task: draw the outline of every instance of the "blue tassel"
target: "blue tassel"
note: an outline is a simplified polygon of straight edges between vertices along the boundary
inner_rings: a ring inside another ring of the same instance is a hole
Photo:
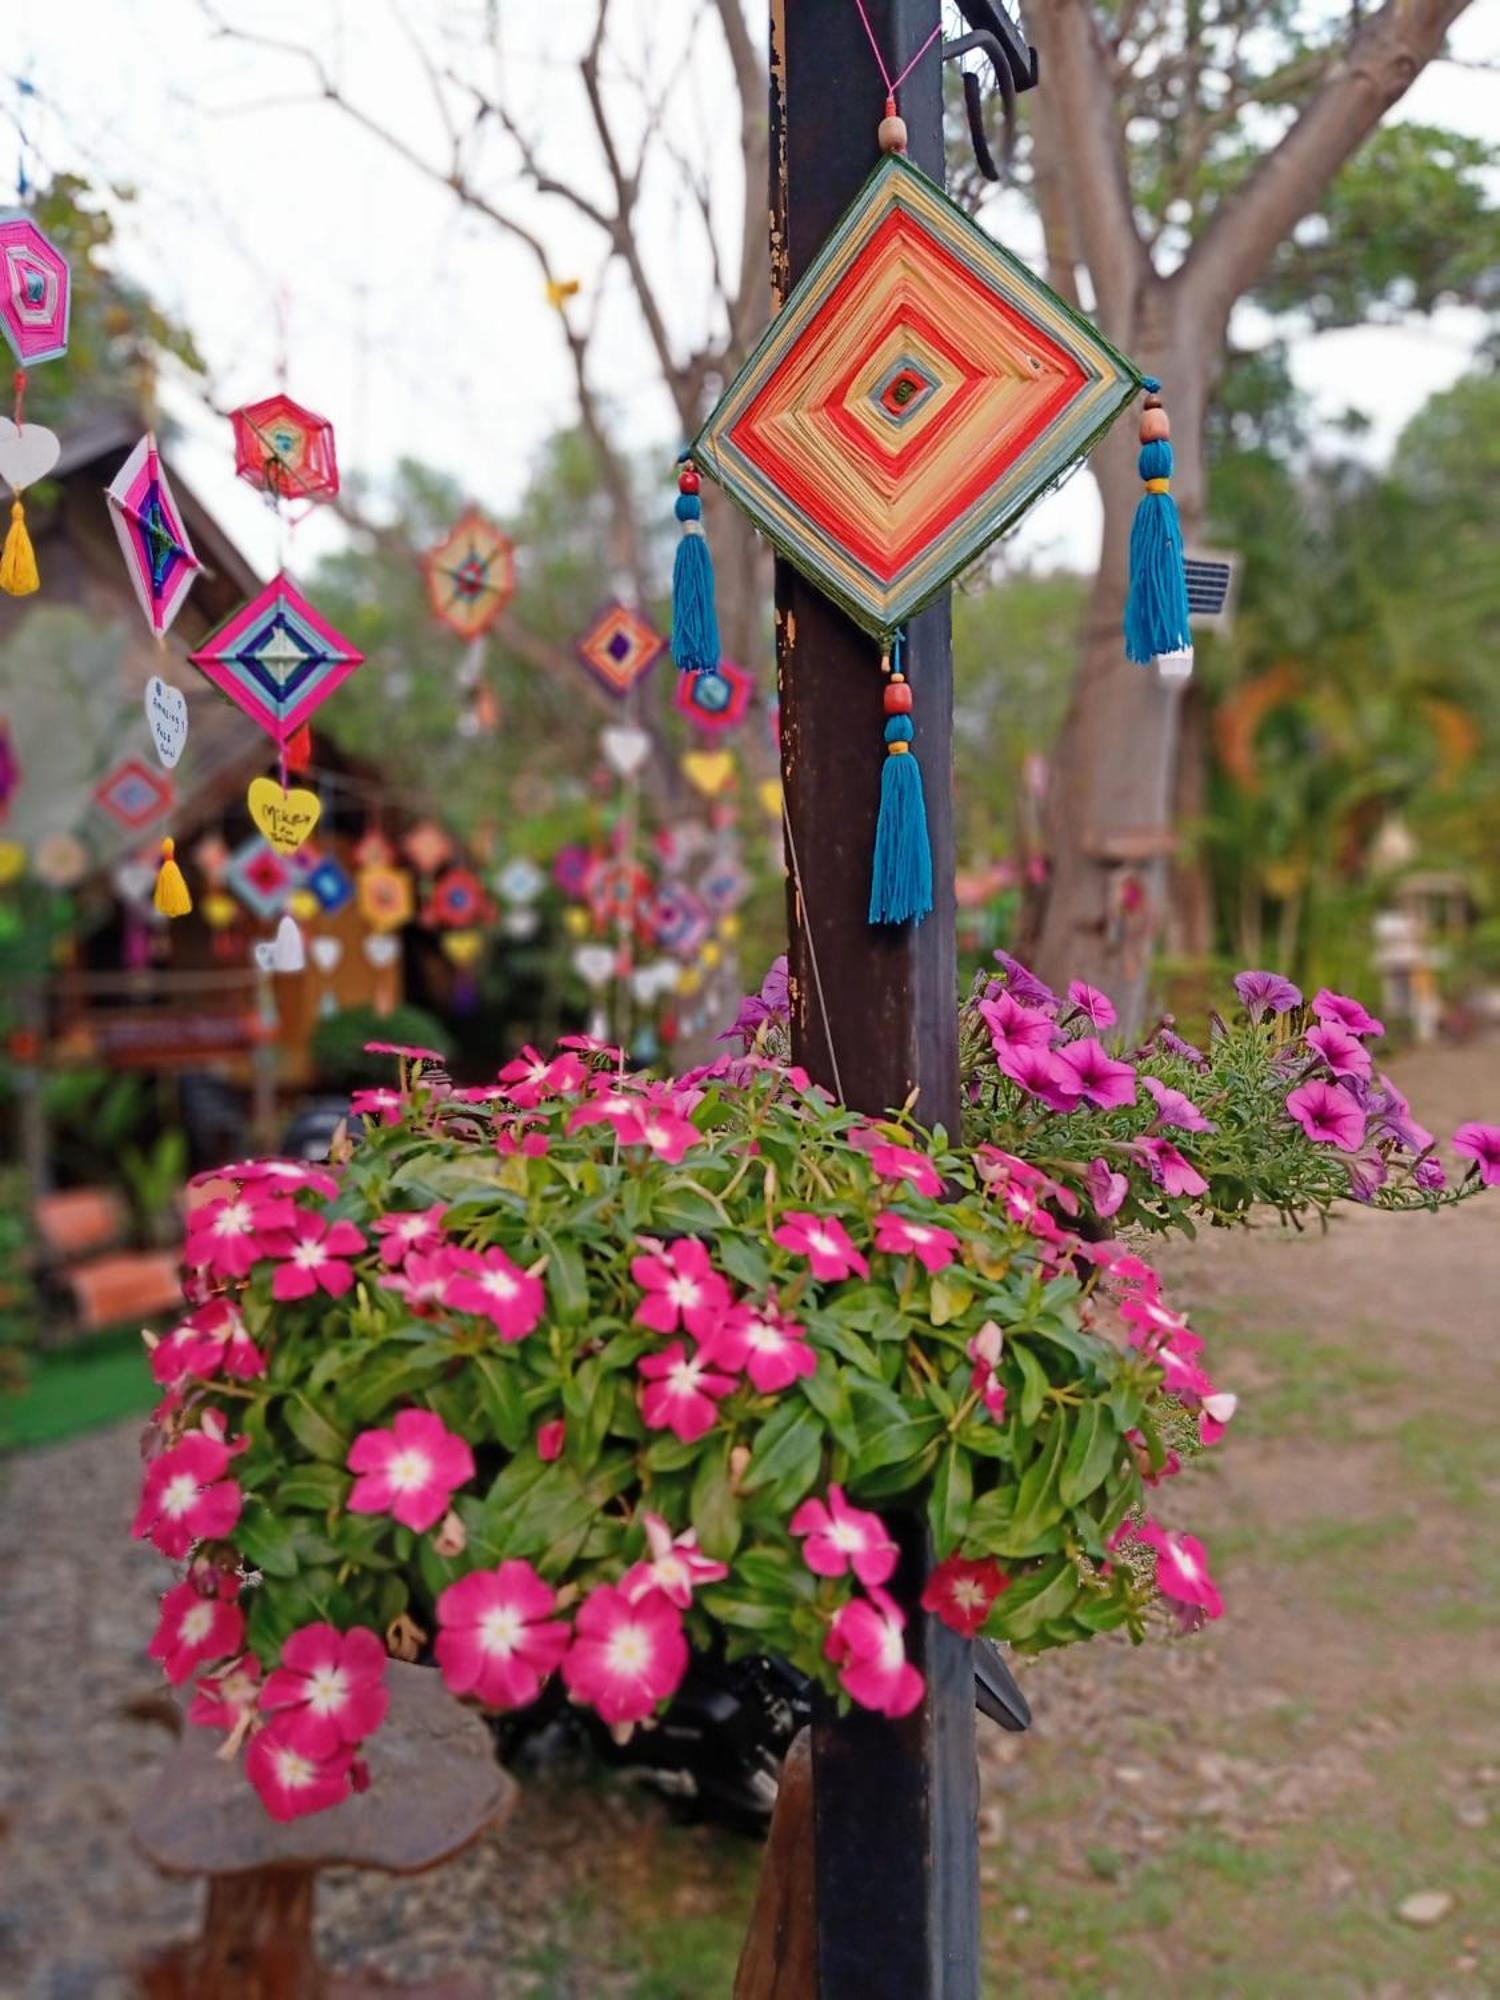
[[[676,515],[684,530],[674,559],[672,654],[677,665],[683,672],[702,673],[715,671],[720,665],[721,645],[716,607],[714,571],[711,553],[701,522],[701,503],[696,490],[682,490],[676,502]],[[697,475],[687,468],[683,474],[696,482]]]
[[[918,760],[909,747],[915,734],[910,716],[896,713],[885,723],[886,754],[874,851],[869,920],[872,924],[895,924],[921,920],[933,907],[933,869],[922,774]]]
[[[1124,624],[1126,654],[1133,661],[1147,665],[1160,656],[1191,653],[1193,644],[1186,584],[1185,552],[1177,508],[1169,488],[1174,466],[1172,446],[1165,436],[1146,437],[1143,423],[1143,441],[1138,461],[1139,476],[1147,486],[1134,519],[1129,553],[1129,591]],[[1148,377],[1146,386],[1153,396],[1158,385]]]

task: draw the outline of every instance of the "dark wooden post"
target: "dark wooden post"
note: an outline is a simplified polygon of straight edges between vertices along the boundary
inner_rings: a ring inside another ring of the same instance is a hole
[[[867,921],[871,858],[884,751],[880,649],[810,584],[778,561],[776,595],[783,784],[793,847],[788,906],[795,1056],[852,1106],[878,1114],[916,1093],[919,1117],[956,1133],[959,1121],[951,746],[952,684],[950,608],[946,597],[912,621],[906,637],[933,851],[936,908],[921,925],[876,931]],[[819,2000],[977,2000],[979,1989],[973,1648],[918,1611],[923,1533],[912,1523],[897,1588],[929,1690],[922,1708],[902,1722],[825,1710],[814,1730]],[[874,166],[884,87],[853,0],[771,0],[772,267],[777,304],[787,295]],[[941,65],[934,47],[900,91],[912,159],[936,178],[943,178]],[[865,0],[872,27],[893,74],[901,69],[938,23],[940,0]]]

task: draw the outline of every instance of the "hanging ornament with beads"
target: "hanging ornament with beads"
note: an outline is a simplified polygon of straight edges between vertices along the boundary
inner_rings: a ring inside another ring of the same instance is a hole
[[[60,442],[50,429],[24,420],[28,368],[64,356],[68,346],[71,289],[69,264],[25,210],[0,211],[0,327],[15,356],[13,417],[0,420],[0,475],[13,493],[9,525],[0,554],[0,589],[11,595],[28,595],[40,588],[40,578],[26,519],[22,491],[49,473],[60,455]]]

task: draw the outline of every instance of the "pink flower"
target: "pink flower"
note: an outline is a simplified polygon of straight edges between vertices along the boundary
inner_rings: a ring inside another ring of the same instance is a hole
[[[441,1063],[445,1060],[441,1051],[421,1046],[398,1044],[381,1041],[373,1041],[364,1045],[364,1052],[368,1054],[391,1056],[406,1061],[426,1061]]]
[[[562,1456],[566,1441],[566,1423],[564,1419],[556,1419],[542,1424],[538,1429],[536,1441],[539,1460],[545,1463],[554,1462]]]
[[[1431,1155],[1417,1161],[1412,1170],[1412,1180],[1415,1185],[1427,1192],[1441,1192],[1448,1186],[1447,1172],[1441,1161]],[[1500,1148],[1496,1149],[1496,1159],[1500,1162]]]
[[[271,1817],[282,1823],[333,1807],[349,1797],[353,1790],[354,1749],[346,1747],[324,1760],[315,1760],[289,1742],[284,1723],[274,1722],[257,1731],[250,1739],[245,1758],[245,1773]]]
[[[621,1145],[647,1144],[655,1156],[673,1164],[678,1164],[692,1147],[702,1142],[703,1135],[691,1121],[667,1106],[649,1104],[638,1101],[627,1113],[613,1120]]]
[[[987,1320],[968,1344],[966,1353],[974,1365],[971,1377],[971,1393],[977,1394],[988,1413],[997,1423],[1003,1421],[1006,1408],[1006,1389],[999,1379],[997,1371],[1003,1347],[1003,1332],[995,1320]]]
[[[385,1126],[400,1123],[405,1113],[407,1101],[401,1092],[387,1087],[359,1089],[353,1092],[350,1099],[350,1109],[352,1114],[360,1117],[374,1119]]]
[[[613,1074],[602,1073],[591,1079],[588,1096],[570,1112],[566,1130],[571,1135],[591,1125],[603,1123],[617,1124],[636,1115],[640,1100],[636,1092],[626,1087],[623,1081]]]
[[[1117,1108],[1135,1103],[1137,1095],[1136,1072],[1131,1064],[1113,1058],[1096,1038],[1088,1037],[1064,1044],[1055,1052],[1056,1058],[1074,1077],[1078,1094],[1103,1109]]]
[[[632,1603],[620,1589],[606,1585],[596,1588],[583,1603],[576,1618],[574,1641],[562,1665],[562,1676],[574,1700],[592,1705],[608,1725],[641,1722],[676,1691],[686,1672],[690,1655],[680,1612],[659,1592],[651,1592]]]
[[[1104,1157],[1096,1157],[1090,1162],[1085,1174],[1085,1187],[1094,1210],[1101,1219],[1108,1219],[1119,1211],[1129,1193],[1129,1181],[1126,1175],[1113,1169]]]
[[[980,1002],[978,1012],[989,1028],[993,1047],[997,1056],[1024,1048],[1047,1050],[1057,1034],[1056,1023],[1051,1014],[1034,1007],[1024,1005],[1003,988]]]
[[[1096,1030],[1105,1031],[1115,1026],[1118,1018],[1116,1010],[1108,995],[1096,988],[1081,981],[1072,981],[1067,990],[1067,997],[1072,1006],[1084,1015]]]
[[[237,1482],[225,1477],[233,1453],[220,1439],[201,1431],[192,1433],[151,1461],[146,1468],[142,1497],[132,1530],[134,1538],[147,1539],[172,1560],[185,1557],[197,1539],[222,1539],[231,1533],[242,1512],[243,1494]]]
[[[204,1382],[222,1373],[242,1381],[257,1378],[267,1372],[267,1357],[249,1336],[238,1310],[228,1299],[217,1297],[196,1308],[152,1349],[151,1362],[154,1380],[166,1386],[186,1378]]]
[[[747,1301],[732,1307],[710,1337],[704,1352],[717,1364],[732,1370],[747,1372],[754,1387],[760,1394],[777,1394],[799,1378],[815,1374],[819,1362],[801,1324],[782,1315],[774,1297],[762,1306]]]
[[[336,1299],[345,1295],[354,1283],[354,1269],[347,1259],[367,1248],[364,1236],[352,1222],[343,1219],[331,1221],[321,1213],[296,1210],[285,1248],[277,1254],[287,1259],[278,1268],[272,1284],[273,1297],[284,1303],[310,1297],[319,1289]]]
[[[654,1429],[670,1429],[682,1442],[693,1443],[706,1434],[717,1422],[717,1401],[730,1393],[735,1386],[732,1377],[713,1372],[714,1353],[706,1346],[689,1359],[683,1342],[677,1340],[663,1351],[643,1357],[639,1369],[646,1383],[641,1393],[641,1411],[647,1426]]]
[[[235,1280],[245,1278],[257,1261],[284,1254],[287,1235],[298,1212],[288,1198],[261,1199],[245,1194],[208,1202],[190,1214],[184,1255],[186,1263],[219,1278]]]
[[[856,1136],[855,1142],[869,1153],[873,1170],[882,1179],[907,1182],[921,1195],[935,1199],[942,1194],[943,1185],[941,1176],[931,1160],[919,1150],[880,1139],[877,1134],[868,1133]]]
[[[998,1068],[1024,1091],[1037,1097],[1053,1111],[1065,1115],[1077,1109],[1083,1098],[1076,1073],[1062,1062],[1059,1052],[1031,1045],[1012,1046],[1008,1044],[996,1051]]]
[[[440,1629],[434,1651],[448,1689],[457,1696],[474,1695],[484,1707],[503,1711],[527,1706],[537,1698],[548,1675],[560,1665],[571,1641],[567,1622],[553,1617],[557,1597],[528,1561],[511,1558],[494,1569],[474,1572],[444,1589],[436,1602]]]
[[[445,1241],[442,1226],[446,1211],[444,1205],[435,1205],[425,1210],[395,1212],[379,1217],[372,1225],[374,1234],[381,1239],[380,1256],[383,1264],[393,1268],[401,1266],[411,1252],[427,1253],[442,1247]]]
[[[217,1175],[237,1181],[244,1188],[256,1187],[279,1194],[293,1194],[300,1191],[312,1191],[329,1201],[335,1200],[341,1190],[337,1174],[326,1166],[297,1160],[266,1159],[243,1162],[233,1167],[216,1170]]]
[[[342,1632],[330,1623],[311,1623],[292,1633],[283,1646],[280,1666],[266,1678],[259,1707],[266,1713],[279,1714],[279,1738],[317,1763],[334,1756],[342,1747],[357,1745],[379,1728],[388,1711],[389,1697],[385,1682],[388,1655],[378,1634],[361,1626]]]
[[[953,1232],[941,1227],[912,1221],[894,1210],[880,1212],[875,1219],[875,1247],[877,1251],[892,1255],[914,1254],[930,1274],[941,1271],[954,1261],[960,1250],[960,1240]]]
[[[1224,1610],[1222,1598],[1209,1573],[1207,1553],[1201,1541],[1192,1536],[1167,1530],[1149,1520],[1134,1529],[1136,1537],[1157,1551],[1156,1583],[1164,1595],[1200,1611],[1210,1619],[1218,1619]]]
[[[1157,1105],[1156,1122],[1190,1132],[1212,1132],[1218,1130],[1215,1123],[1207,1119],[1190,1098],[1151,1075],[1142,1075],[1140,1080]]]
[[[1384,1035],[1384,1024],[1370,1014],[1358,1000],[1323,988],[1315,996],[1312,1003],[1312,1011],[1319,1022],[1341,1026],[1349,1033],[1358,1037]]]
[[[578,1090],[587,1082],[589,1073],[578,1056],[570,1053],[550,1059],[543,1057],[528,1044],[518,1056],[498,1071],[499,1081],[506,1086],[510,1101],[522,1110],[536,1108],[546,1097],[568,1094]]]
[[[921,1607],[966,1637],[975,1637],[983,1627],[996,1600],[1012,1581],[993,1558],[970,1560],[954,1555],[942,1562],[930,1575],[921,1597]]]
[[[1200,1419],[1199,1424],[1200,1440],[1206,1447],[1216,1443],[1222,1438],[1237,1409],[1238,1397],[1234,1392],[1212,1390],[1199,1396]]]
[[[904,1615],[884,1590],[872,1590],[869,1600],[857,1599],[842,1607],[833,1621],[824,1649],[826,1657],[840,1666],[840,1682],[851,1698],[862,1706],[894,1718],[910,1713],[921,1702],[925,1685],[920,1672],[907,1661],[903,1636]]]
[[[180,1583],[162,1597],[159,1624],[148,1649],[149,1657],[161,1662],[168,1679],[175,1686],[186,1682],[200,1665],[233,1657],[243,1645],[245,1626],[244,1615],[236,1603],[201,1594],[191,1582]]]
[[[1133,1344],[1152,1350],[1163,1344],[1169,1344],[1190,1357],[1202,1353],[1204,1344],[1200,1336],[1190,1330],[1185,1316],[1171,1310],[1156,1296],[1142,1295],[1127,1298],[1120,1308],[1121,1318],[1138,1331],[1141,1339],[1131,1336]]]
[[[437,1523],[448,1510],[454,1491],[475,1476],[475,1463],[468,1443],[447,1429],[440,1418],[426,1409],[410,1408],[397,1412],[392,1429],[371,1429],[360,1434],[352,1443],[346,1463],[358,1476],[347,1503],[351,1512],[389,1514],[418,1533]]]
[[[192,1724],[233,1732],[244,1725],[257,1706],[262,1669],[259,1659],[254,1654],[245,1654],[213,1674],[199,1676],[188,1718]]]
[[[1478,1171],[1482,1185],[1488,1186],[1500,1185],[1500,1126],[1471,1121],[1459,1127],[1453,1136],[1452,1143],[1454,1151],[1470,1160]]]
[[[454,1253],[454,1273],[446,1287],[446,1303],[455,1310],[490,1318],[503,1340],[510,1342],[521,1340],[534,1330],[546,1310],[546,1293],[541,1279],[517,1267],[501,1248],[495,1247],[480,1253],[462,1250]]]
[[[773,1233],[773,1240],[788,1251],[809,1257],[814,1277],[821,1281],[834,1281],[846,1278],[853,1273],[869,1278],[868,1260],[855,1249],[842,1223],[834,1217],[823,1219],[809,1212],[789,1211]]]
[[[1147,1162],[1152,1178],[1170,1198],[1184,1195],[1196,1197],[1206,1193],[1209,1184],[1180,1150],[1170,1142],[1158,1137],[1145,1137],[1136,1142],[1136,1150]]]
[[[1303,1129],[1309,1139],[1317,1144],[1331,1144],[1346,1152],[1355,1152],[1365,1139],[1366,1117],[1356,1098],[1341,1085],[1311,1079],[1291,1092],[1286,1101],[1287,1112]]]
[[[1372,1057],[1358,1038],[1336,1021],[1312,1027],[1307,1033],[1306,1041],[1323,1059],[1336,1076],[1369,1079],[1372,1073]]]
[[[443,1247],[429,1254],[413,1251],[408,1252],[401,1270],[380,1274],[381,1287],[405,1297],[414,1313],[425,1316],[434,1308],[446,1306],[449,1299],[449,1290],[460,1269],[457,1251],[451,1247]]]
[[[867,1586],[883,1584],[894,1573],[900,1552],[878,1515],[849,1505],[841,1485],[829,1486],[827,1504],[815,1497],[805,1500],[792,1516],[788,1529],[794,1537],[806,1537],[803,1553],[808,1568],[821,1577],[844,1576],[850,1569]]]
[[[1233,982],[1240,998],[1252,1020],[1258,1022],[1267,1011],[1278,1015],[1287,1013],[1302,1004],[1303,994],[1295,984],[1281,975],[1265,970],[1246,970],[1236,975]]]
[[[730,1574],[727,1564],[706,1557],[699,1548],[696,1530],[690,1529],[674,1539],[668,1523],[658,1514],[647,1512],[642,1516],[650,1559],[633,1567],[621,1580],[620,1591],[633,1604],[655,1589],[680,1611],[690,1609],[695,1588],[725,1579]]]
[[[632,1278],[646,1293],[634,1315],[636,1322],[664,1335],[682,1329],[701,1340],[712,1331],[731,1301],[727,1282],[711,1265],[705,1244],[695,1238],[683,1237],[667,1247],[654,1239],[641,1239],[649,1245],[649,1253],[632,1260]]]

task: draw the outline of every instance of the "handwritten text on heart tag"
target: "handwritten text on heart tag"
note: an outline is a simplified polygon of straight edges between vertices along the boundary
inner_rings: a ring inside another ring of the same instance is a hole
[[[188,704],[184,693],[154,674],[147,682],[145,694],[145,713],[156,754],[164,768],[173,769],[181,758],[187,739],[189,724]]]
[[[303,845],[317,824],[321,813],[321,801],[315,793],[297,787],[287,791],[275,780],[260,776],[251,782],[247,796],[248,806],[253,822],[276,852],[286,855],[294,853]]]

